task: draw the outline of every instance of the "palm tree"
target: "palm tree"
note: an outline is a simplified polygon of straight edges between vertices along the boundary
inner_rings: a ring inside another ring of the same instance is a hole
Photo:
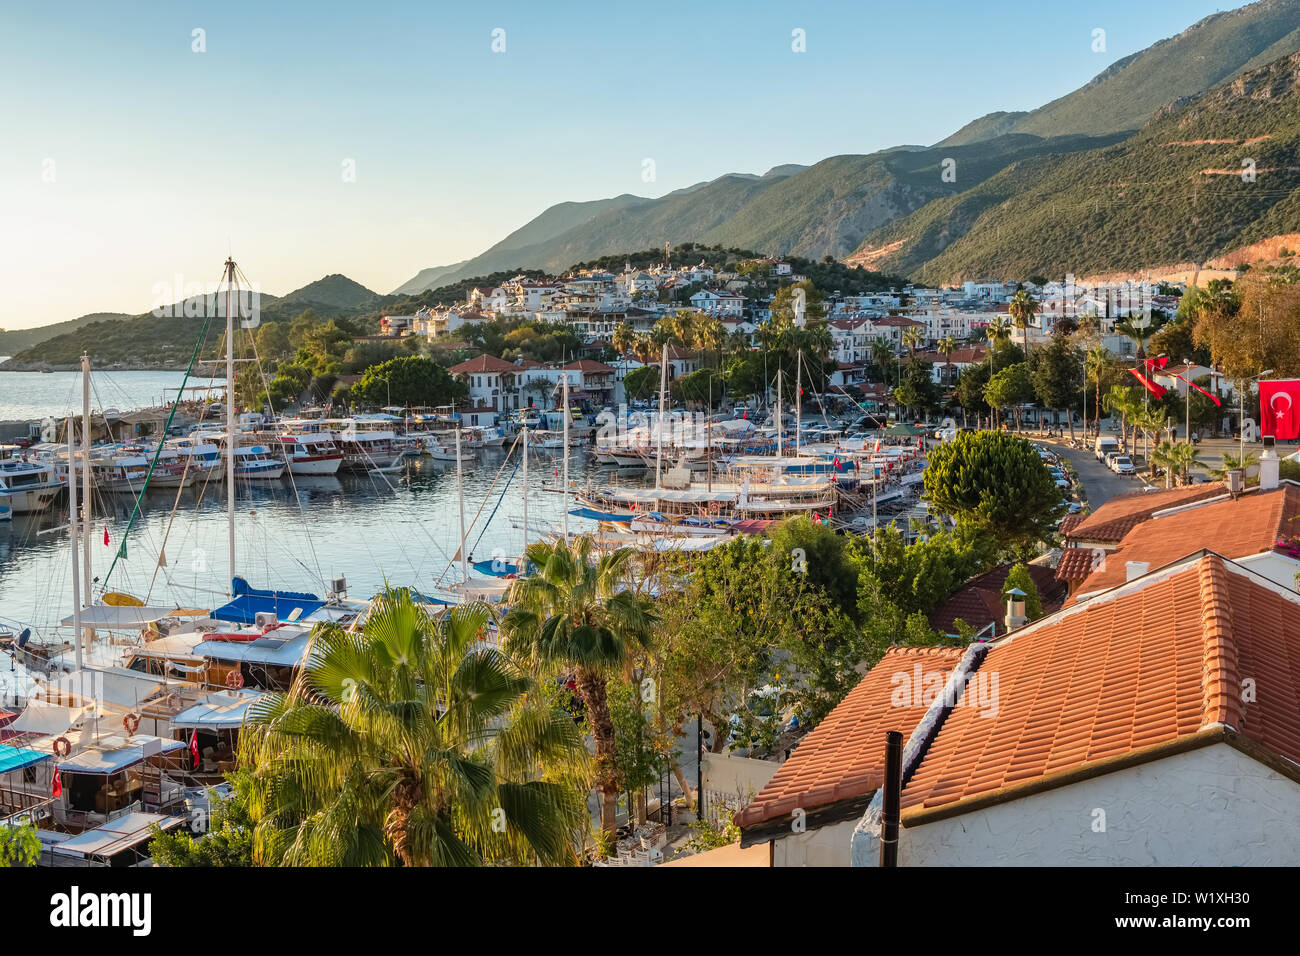
[[[887,337],[878,334],[872,341],[870,347],[871,363],[880,371],[882,382],[887,382],[889,375],[889,366],[896,358],[893,346]]]
[[[614,331],[611,342],[613,346],[621,355],[626,356],[633,348],[637,338],[637,334],[629,323],[625,321],[619,324]]]
[[[1166,409],[1152,406],[1145,406],[1138,409],[1133,417],[1135,428],[1139,428],[1143,431],[1144,443],[1143,457],[1150,461],[1149,450],[1152,437],[1158,444],[1161,434],[1169,427],[1169,416]]]
[[[911,327],[902,333],[901,340],[903,346],[908,348],[910,357],[915,357],[915,347],[922,344],[925,340],[919,329],[915,327]]]
[[[1100,420],[1102,401],[1101,385],[1103,377],[1111,366],[1110,352],[1103,346],[1098,345],[1089,349],[1085,358],[1085,389],[1090,381],[1094,387],[1095,401],[1094,412],[1098,430]],[[1085,422],[1085,438],[1088,423]]]
[[[1172,457],[1172,464],[1180,475],[1182,483],[1187,484],[1190,470],[1194,466],[1205,464],[1200,457],[1196,448],[1188,439],[1175,445],[1174,453]]]
[[[649,333],[637,333],[632,346],[633,356],[643,364],[648,363],[651,357],[659,354],[659,348]]]
[[[1015,327],[1023,330],[1024,334],[1026,358],[1030,351],[1029,327],[1038,310],[1038,303],[1026,289],[1019,289],[1008,304],[1008,312]]]
[[[988,341],[994,345],[1005,342],[1010,339],[1012,326],[1002,316],[996,316],[988,326],[986,332]]]
[[[1142,408],[1132,389],[1119,385],[1112,385],[1101,399],[1102,406],[1108,414],[1118,413],[1121,418],[1121,444],[1128,450],[1127,433],[1127,422]]]
[[[953,335],[945,335],[938,341],[937,346],[940,353],[943,354],[945,361],[945,373],[948,377],[948,384],[951,384],[951,372],[947,367],[950,363],[950,357],[953,352],[956,351],[957,345]]]
[[[601,796],[601,827],[611,842],[616,832],[616,811],[621,782],[615,762],[614,728],[607,700],[606,681],[610,675],[626,667],[636,651],[648,647],[656,620],[647,599],[624,587],[634,552],[626,548],[595,557],[589,537],[581,536],[573,542],[537,543],[526,548],[527,558],[538,570],[512,584],[509,599],[511,606],[501,625],[506,649],[513,656],[528,661],[539,674],[573,671],[585,709],[588,729],[595,743],[595,782]]]
[[[345,630],[335,622],[314,628],[307,660],[287,694],[268,694],[253,705],[240,737],[240,761],[251,775],[249,811],[254,827],[254,857],[260,863],[276,865],[478,865],[483,863],[560,865],[575,862],[575,848],[590,826],[581,784],[589,761],[580,734],[567,714],[545,703],[533,680],[482,640],[492,613],[483,603],[463,605],[434,617],[407,592],[390,590],[374,599],[361,630]],[[537,767],[557,768],[543,781]]]
[[[1228,453],[1223,453],[1221,467],[1210,470],[1210,474],[1214,477],[1221,480],[1225,479],[1229,471],[1239,469],[1243,472],[1243,480],[1248,480],[1248,470],[1258,465],[1258,459],[1256,454],[1252,452],[1247,452],[1243,455],[1239,456]]]
[[[1179,444],[1171,440],[1163,440],[1155,449],[1151,458],[1151,465],[1163,469],[1166,489],[1172,487],[1172,479],[1179,466]]]

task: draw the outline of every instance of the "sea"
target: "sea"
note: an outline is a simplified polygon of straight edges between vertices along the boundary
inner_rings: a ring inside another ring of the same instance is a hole
[[[0,422],[31,420],[80,414],[82,403],[82,375],[78,370],[46,373],[0,371]],[[161,405],[175,399],[177,390],[185,380],[184,373],[176,371],[147,371],[91,370],[92,409],[116,409],[122,412]],[[186,386],[214,386],[224,392],[224,379],[192,378]],[[186,398],[197,398],[203,392],[189,391]]]
[[[559,492],[562,456],[530,448],[529,479],[525,488],[518,451],[507,455],[508,448],[467,451],[462,465],[463,496],[458,494],[456,464],[424,458],[397,473],[286,477],[275,481],[238,481],[235,513],[236,553],[234,572],[256,587],[323,593],[333,579],[346,578],[349,597],[367,599],[386,586],[411,586],[423,592],[458,581],[459,509],[464,500],[467,552],[473,560],[513,559],[523,548],[523,510],[527,497],[530,540],[563,527],[565,496]],[[209,608],[224,602],[231,575],[227,554],[227,503],[224,483],[205,487],[150,490],[138,501],[130,494],[94,494],[91,570],[95,596],[108,591],[125,592],[150,603]],[[21,514],[0,523],[0,626],[33,626],[43,635],[71,612],[73,596],[66,498],[37,514]],[[77,373],[0,373],[0,419],[64,414],[81,401]],[[179,385],[179,374],[144,372],[103,372],[91,406],[128,408],[150,405],[165,387]],[[585,447],[570,450],[570,478],[580,486],[598,474]],[[570,516],[570,533],[595,530],[595,522]]]

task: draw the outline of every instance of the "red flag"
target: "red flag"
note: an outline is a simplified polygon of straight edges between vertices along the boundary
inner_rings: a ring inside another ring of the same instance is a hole
[[[1163,369],[1167,366],[1168,360],[1168,356],[1160,356],[1155,358],[1150,358],[1144,359],[1144,365],[1148,371],[1153,371],[1159,369]]]
[[[1217,396],[1177,373],[1173,373],[1175,377],[1186,383],[1190,387],[1195,389],[1211,399],[1217,406],[1221,406],[1221,402],[1218,396]]]
[[[1166,391],[1166,389],[1145,376],[1135,368],[1130,368],[1128,371],[1135,376],[1152,395],[1158,399],[1162,398]]]
[[[1259,381],[1261,434],[1285,441],[1300,439],[1300,379]]]
[[[105,524],[104,529],[103,539],[103,543],[106,547],[110,545],[109,532],[107,527]]]
[[[52,797],[57,798],[61,796],[62,791],[61,778],[58,768],[55,767],[52,783]]]
[[[197,738],[197,729],[192,732],[191,742],[190,740],[189,748],[192,755],[194,768],[198,767],[200,763],[200,755]]]
[[[833,461],[833,469],[837,471],[842,470],[840,461],[837,456],[834,456]]]

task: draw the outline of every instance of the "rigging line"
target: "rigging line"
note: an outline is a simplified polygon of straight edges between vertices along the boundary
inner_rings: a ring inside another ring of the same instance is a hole
[[[291,458],[292,452],[286,449],[283,442],[279,442],[279,451],[284,455],[286,472],[289,478],[291,489],[303,523],[304,532],[308,529],[308,518],[299,493],[295,477],[292,471]],[[260,360],[252,330],[247,330],[249,342],[252,348],[255,363],[266,397],[266,403],[274,418],[276,411],[272,402],[265,370]],[[325,580],[311,534],[306,533],[307,544],[316,568],[316,579],[324,586]]]
[[[139,512],[145,489],[142,488],[136,500],[122,538],[122,542],[103,580],[101,595],[107,587],[109,579],[119,560],[125,553],[127,538]],[[205,318],[182,381],[182,389],[186,383],[197,359],[211,319],[211,310],[205,309]],[[184,393],[183,390],[178,393],[163,429],[163,436],[169,431]],[[160,439],[145,480],[146,488],[162,452],[163,443]],[[233,382],[229,386],[233,396]]]
[[[465,530],[466,539],[477,521],[487,500],[495,486],[496,482],[505,466],[509,461],[519,440],[519,435],[517,434],[488,488],[478,509]],[[456,561],[449,559],[448,564],[435,583],[435,587],[440,585],[447,573]],[[458,553],[465,547],[466,541],[462,540],[458,548]],[[468,555],[463,553],[462,558],[468,559]]]
[[[504,498],[515,475],[518,471],[521,463],[517,461],[514,468],[504,484],[502,493],[498,500],[497,504],[485,522],[484,526],[475,542],[471,551],[476,550],[497,512]]]

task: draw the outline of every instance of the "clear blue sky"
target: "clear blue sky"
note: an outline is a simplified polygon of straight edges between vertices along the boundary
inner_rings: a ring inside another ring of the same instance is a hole
[[[984,112],[1034,108],[1081,85],[1113,62],[1232,4],[1181,0],[1100,0],[1070,5],[1032,0],[644,3],[222,2],[61,2],[5,5],[0,21],[0,328],[37,326],[94,311],[145,312],[159,283],[216,281],[228,248],[262,290],[281,294],[329,273],[341,272],[384,293],[425,267],[450,263],[478,253],[555,202],[631,193],[654,196],[732,171],[750,172],[907,143],[932,144]],[[1106,29],[1107,52],[1092,52],[1092,30]],[[206,53],[191,52],[193,29],[206,32]],[[791,52],[795,28],[806,31],[806,53]],[[505,29],[505,53],[491,51],[493,29]],[[656,181],[641,180],[645,158],[655,160]],[[343,182],[343,161],[355,161],[356,182]]]

